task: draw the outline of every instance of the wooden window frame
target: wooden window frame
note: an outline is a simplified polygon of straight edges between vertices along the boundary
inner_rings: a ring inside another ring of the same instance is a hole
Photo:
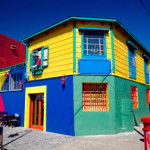
[[[146,89],[146,97],[147,107],[149,107],[150,101],[150,90],[148,89]]]
[[[138,107],[138,91],[137,87],[133,86],[130,87],[131,93],[131,98],[133,102],[133,109],[137,109]]]
[[[87,32],[91,33],[89,32],[93,32],[93,31],[94,30],[82,30],[81,33],[81,44],[82,58],[87,59],[107,59],[107,53],[106,38],[106,32],[104,31],[95,31],[97,30],[94,31],[96,34],[96,32],[102,34],[103,41],[104,51],[104,55],[90,55],[84,54],[84,43],[85,45],[84,41],[85,33]]]
[[[82,82],[82,100],[83,110],[84,112],[99,111],[108,111],[109,109],[108,92],[108,84],[106,83],[88,83],[84,82],[83,84]]]
[[[47,47],[39,47],[41,48],[34,49],[30,54],[30,67],[34,65],[33,54],[34,53],[38,54],[40,50],[41,52],[41,67],[37,69],[38,68],[34,69],[33,73],[32,71],[32,75],[38,75],[43,73],[44,66],[45,67],[49,66],[48,65],[49,55],[49,48]],[[44,50],[47,49],[47,58],[46,61],[47,59],[47,63],[48,64],[44,65]]]
[[[148,59],[146,58],[144,58],[144,73],[145,79],[145,83],[149,83],[149,72],[148,63]]]

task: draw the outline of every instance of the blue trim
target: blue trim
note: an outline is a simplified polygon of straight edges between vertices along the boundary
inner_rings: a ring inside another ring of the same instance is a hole
[[[129,41],[126,41],[127,44],[130,45],[136,49],[138,49],[134,44]]]
[[[27,37],[21,40],[24,41],[22,42],[27,41],[32,38],[42,33],[55,27],[68,21],[75,20],[73,19],[77,20],[81,20],[85,21],[83,20],[90,21],[100,21],[107,22],[111,22],[115,23],[120,27],[128,34],[139,44],[140,44],[142,48],[150,54],[149,50],[138,40],[121,24],[117,19],[112,19],[96,18],[80,17],[70,17],[68,18],[63,20],[44,29]]]
[[[74,20],[73,25],[73,72],[76,72],[76,23]]]
[[[104,44],[105,54],[105,58],[103,59],[107,59],[107,47],[106,36],[106,32],[104,32]],[[102,57],[101,56],[101,58],[102,58]]]
[[[77,28],[80,30],[94,30],[107,31],[108,33],[109,29],[105,28],[94,28],[82,27]]]
[[[107,50],[106,39],[106,35],[104,31],[104,43],[105,55],[84,55],[84,30],[81,30],[81,58],[86,59],[107,59]]]
[[[143,54],[143,57],[147,58],[149,61],[150,59],[147,55]]]
[[[144,73],[145,79],[145,83],[148,83],[149,85],[149,69],[148,67],[148,72],[147,74],[147,70],[146,70],[148,66],[148,60],[145,56],[144,61]]]
[[[115,73],[115,61],[114,50],[114,46],[113,33],[113,28],[111,23],[110,25],[110,30],[111,38],[111,42],[112,56],[112,65],[113,73]]]
[[[111,74],[111,61],[109,60],[93,59],[78,59],[78,73],[81,74],[88,74],[92,75],[90,74],[99,75],[107,75]]]
[[[82,30],[81,33],[81,58],[83,58],[84,52],[84,30]]]
[[[127,45],[128,53],[128,57],[129,71],[129,77],[135,79],[136,79],[136,65],[135,56],[135,52],[133,48],[131,51]],[[130,55],[133,51],[134,55],[135,67],[130,65]]]

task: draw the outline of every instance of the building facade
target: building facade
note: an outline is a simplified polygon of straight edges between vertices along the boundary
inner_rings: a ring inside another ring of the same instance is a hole
[[[18,99],[22,112],[17,112],[22,114],[22,126],[52,132],[76,136],[84,135],[115,134],[120,132],[133,131],[134,126],[141,123],[140,118],[149,115],[150,90],[149,81],[149,66],[150,53],[118,20],[112,19],[89,18],[81,17],[70,17],[32,35],[22,40],[26,46],[26,53],[25,80],[21,90],[22,92],[20,100]],[[33,69],[30,68],[35,65],[34,54],[38,55],[41,61],[40,66]],[[7,93],[1,93],[3,101],[6,101],[8,94]],[[13,109],[19,106],[15,105]],[[6,103],[6,110],[7,108],[7,101]]]
[[[24,118],[24,108],[24,97],[25,93],[23,88],[22,87],[22,83],[26,81],[25,72],[26,74],[26,69],[25,65],[26,59],[25,60],[26,52],[26,47],[20,42],[8,37],[1,34],[0,35],[0,54],[1,52],[0,59],[0,111],[5,111],[11,114],[20,113],[18,114],[22,117],[20,118]],[[22,121],[21,122],[22,127],[24,125]]]

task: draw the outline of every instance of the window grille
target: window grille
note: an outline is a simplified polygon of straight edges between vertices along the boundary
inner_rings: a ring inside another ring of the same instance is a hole
[[[137,87],[131,86],[131,98],[133,101],[133,107],[134,109],[138,108],[138,100]]]
[[[107,87],[107,83],[83,83],[83,111],[107,111],[108,109],[108,96]]]
[[[146,92],[146,97],[147,103],[147,107],[149,107],[150,99],[150,90],[147,89]]]
[[[9,90],[12,91],[21,90],[22,89],[20,85],[19,87],[19,83],[22,83],[22,72],[14,72],[16,73],[11,73],[10,76],[10,81]]]
[[[96,31],[85,31],[84,34],[84,55],[100,55],[104,56],[105,54],[104,37],[104,33],[103,33]]]

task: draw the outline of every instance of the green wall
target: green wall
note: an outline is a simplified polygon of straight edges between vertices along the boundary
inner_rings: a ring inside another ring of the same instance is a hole
[[[95,75],[95,76],[78,75],[74,75],[73,77],[74,103],[74,110],[75,132],[75,136],[90,135],[114,134],[121,132],[133,131],[133,127],[137,124],[141,123],[140,119],[144,116],[148,116],[149,114],[149,109],[146,105],[146,89],[150,88],[149,86],[138,83],[128,80],[114,76],[99,76]],[[83,112],[82,107],[82,83],[85,82],[101,82],[108,83],[109,106],[109,111],[101,112]],[[138,109],[133,109],[133,106],[131,98],[130,90],[130,86],[136,86],[138,89],[138,102],[139,106]]]
[[[114,77],[112,76],[87,76],[77,75],[79,76],[74,76],[74,99],[74,109],[75,127],[75,136],[86,135],[91,135],[110,134],[115,134],[116,126],[116,121],[115,102],[115,98],[114,81]],[[109,101],[109,106],[109,111],[101,112],[83,112],[82,109],[82,83],[84,82],[103,82],[108,83]]]
[[[146,103],[146,89],[150,89],[150,86],[149,86],[135,82],[118,77],[115,77],[115,91],[116,107],[116,111],[119,113],[116,113],[116,118],[118,129],[117,127],[117,132],[119,132],[132,131],[134,126],[141,123],[141,119],[142,117],[150,115],[149,110]],[[133,86],[137,87],[138,93],[138,108],[133,110],[130,89],[131,86]]]

